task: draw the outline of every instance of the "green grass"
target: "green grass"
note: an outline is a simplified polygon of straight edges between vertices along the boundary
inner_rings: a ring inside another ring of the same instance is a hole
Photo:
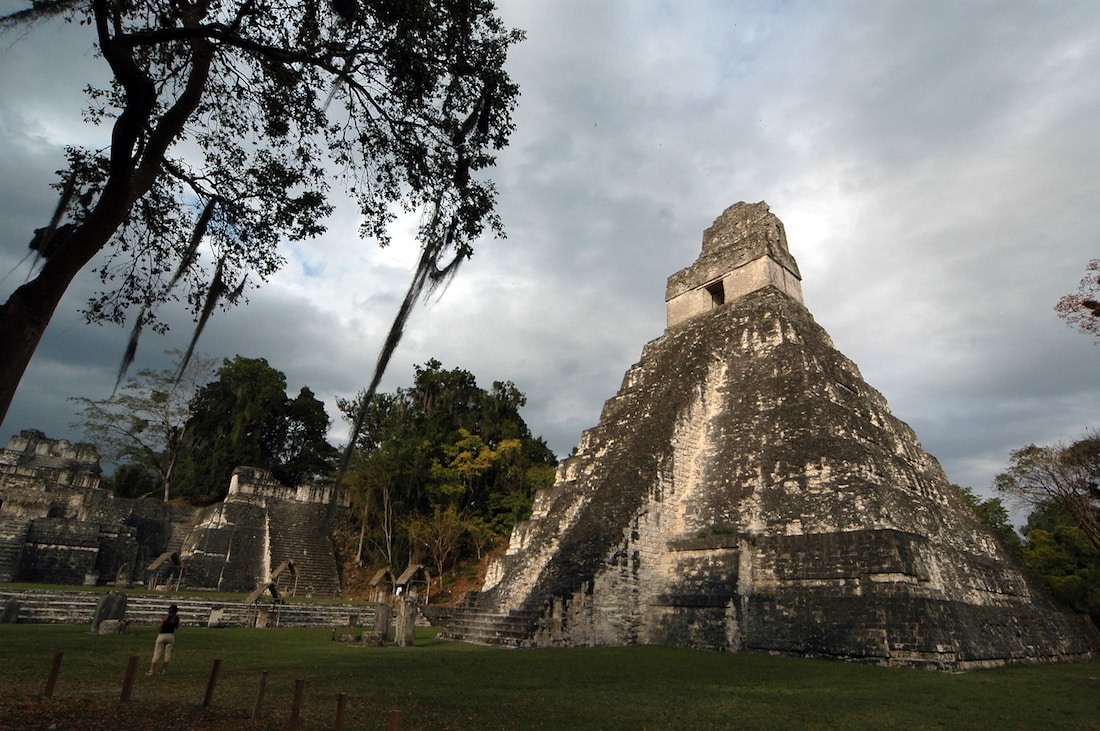
[[[390,709],[402,710],[402,729],[654,729],[893,728],[1100,729],[1100,662],[1007,668],[951,674],[749,654],[734,655],[655,647],[536,650],[502,650],[441,641],[422,631],[414,648],[371,648],[334,642],[330,629],[181,629],[170,675],[145,677],[155,629],[139,626],[126,635],[94,636],[85,626],[0,625],[0,697],[24,699],[42,694],[56,650],[65,653],[54,698],[118,698],[130,656],[138,655],[140,674],[131,695],[132,704],[160,702],[168,695],[182,704],[201,706],[215,659],[222,659],[213,706],[252,711],[262,671],[268,673],[264,710],[271,729],[289,716],[296,679],[305,680],[303,728],[333,728],[337,693],[347,693],[347,729],[383,729]]]

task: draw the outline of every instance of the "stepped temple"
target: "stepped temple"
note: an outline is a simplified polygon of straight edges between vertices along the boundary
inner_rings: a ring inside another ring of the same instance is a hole
[[[662,644],[722,651],[762,651],[954,670],[1018,662],[1050,661],[1087,655],[1096,634],[1087,621],[1053,606],[974,516],[934,458],[923,450],[912,430],[892,415],[882,395],[865,383],[854,363],[840,353],[803,304],[798,266],[788,251],[783,225],[764,203],[730,206],[704,234],[699,260],[667,281],[667,331],[644,347],[640,361],[625,374],[619,393],[605,404],[598,426],[584,433],[575,455],[560,463],[556,484],[537,493],[531,519],[515,528],[507,552],[491,566],[483,587],[455,608],[435,608],[430,616],[452,638],[524,646],[570,646]]]

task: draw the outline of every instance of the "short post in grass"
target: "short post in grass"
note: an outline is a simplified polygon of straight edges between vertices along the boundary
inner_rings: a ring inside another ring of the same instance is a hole
[[[205,696],[203,703],[203,707],[206,708],[210,706],[214,693],[218,674],[220,669],[221,659],[215,659],[213,665]]]
[[[400,731],[401,725],[401,710],[391,710],[389,720],[388,731]]]
[[[299,728],[299,720],[302,702],[304,686],[304,679],[297,679],[295,687],[293,703],[288,728],[293,730]]]
[[[44,692],[44,696],[48,698],[52,696],[60,670],[64,652],[57,651],[54,656]]]
[[[262,717],[262,708],[266,684],[268,675],[268,671],[263,671],[261,674],[258,691],[255,704],[252,715],[252,721],[259,721]]]
[[[390,637],[392,618],[392,605],[384,604],[377,607],[375,613],[374,631],[380,635],[383,643],[388,642]]]
[[[411,646],[415,645],[415,633],[416,609],[413,603],[409,601],[402,600],[397,606],[397,614],[395,626],[395,644],[402,647]]]
[[[130,656],[127,669],[120,697],[120,701],[125,702],[129,702],[137,667],[138,656]]]
[[[347,693],[339,693],[337,697],[337,707],[335,725],[335,731],[343,731],[344,727],[347,697]]]

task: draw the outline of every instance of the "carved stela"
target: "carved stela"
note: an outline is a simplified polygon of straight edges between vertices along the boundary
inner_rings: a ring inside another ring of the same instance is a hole
[[[1072,658],[1090,652],[1088,627],[1047,600],[971,513],[935,459],[923,450],[911,428],[892,415],[882,395],[865,382],[855,364],[839,352],[803,304],[798,267],[788,250],[784,228],[765,203],[738,203],[725,211],[706,232],[698,261],[668,279],[668,329],[643,349],[641,360],[627,371],[618,394],[606,402],[598,425],[583,434],[576,454],[561,463],[555,485],[537,494],[532,518],[515,529],[506,554],[491,567],[483,589],[456,608],[437,608],[434,618],[453,638],[527,646],[662,644],[722,651],[765,651],[869,662],[955,669]]]

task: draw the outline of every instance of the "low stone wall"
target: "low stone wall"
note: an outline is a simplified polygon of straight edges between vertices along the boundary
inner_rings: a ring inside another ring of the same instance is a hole
[[[377,605],[361,604],[324,604],[310,603],[275,605],[268,603],[245,604],[242,600],[212,599],[199,596],[185,596],[127,593],[125,620],[133,627],[155,627],[171,602],[177,604],[183,626],[200,627],[373,627]],[[102,592],[7,589],[0,588],[0,608],[16,606],[13,622],[34,624],[92,624],[98,603],[103,596]]]

